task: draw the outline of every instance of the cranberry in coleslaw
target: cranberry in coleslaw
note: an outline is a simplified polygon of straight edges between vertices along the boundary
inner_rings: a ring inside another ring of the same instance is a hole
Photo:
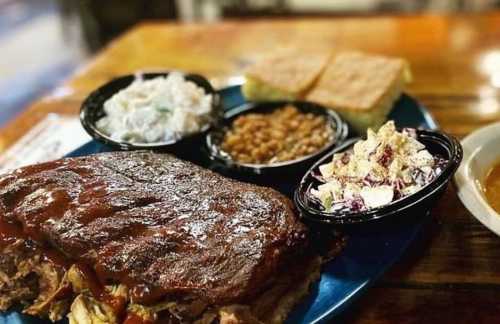
[[[326,212],[359,212],[383,206],[416,192],[429,183],[441,173],[446,161],[438,156],[434,156],[417,140],[415,131],[411,129],[405,129],[398,133],[393,121],[389,121],[376,132],[368,130],[366,140],[358,141],[351,150],[335,154],[330,163],[324,164],[319,167],[320,175],[317,176],[323,183],[316,188],[311,188],[310,193],[313,198],[318,201]]]

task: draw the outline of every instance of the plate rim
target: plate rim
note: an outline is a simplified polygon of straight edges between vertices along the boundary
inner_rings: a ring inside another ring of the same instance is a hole
[[[406,250],[419,234],[422,228],[427,221],[431,219],[429,210],[419,218],[421,219],[417,222],[411,224],[411,237],[407,237],[402,247],[401,245],[396,256],[391,256],[389,261],[378,267],[376,272],[364,279],[345,295],[341,300],[334,303],[319,314],[314,316],[310,323],[323,323],[339,315],[358,298],[398,261],[400,260]],[[422,116],[422,120],[420,122],[426,125],[428,129],[438,129],[439,125],[425,106],[420,103],[417,99],[406,93],[402,93],[402,98],[405,97],[414,102],[416,108]],[[15,311],[0,312],[0,319],[5,319],[7,324],[22,324],[26,323],[21,316],[15,316],[22,313]],[[64,156],[75,156],[93,154],[84,151],[96,143],[93,139]],[[225,92],[235,91],[242,86],[237,84],[217,89],[223,99]],[[307,299],[307,295],[303,300],[297,303],[294,307],[295,309]],[[321,280],[322,274],[315,284],[319,284]],[[234,106],[228,107],[224,105],[224,109],[233,108]],[[293,307],[288,315],[290,315],[294,312]],[[288,316],[285,323],[289,322],[290,318]],[[328,262],[333,262],[335,259]]]

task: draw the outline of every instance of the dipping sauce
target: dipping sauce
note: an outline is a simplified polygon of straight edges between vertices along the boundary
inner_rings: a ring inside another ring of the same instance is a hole
[[[103,108],[106,115],[97,121],[96,127],[114,140],[132,143],[158,143],[178,139],[186,135],[199,132],[210,120],[210,114],[212,110],[212,94],[206,94],[204,89],[193,82],[185,79],[184,75],[178,72],[171,72],[165,77],[161,76],[152,79],[144,80],[139,76],[132,84],[118,92],[105,102]]]
[[[268,113],[249,113],[236,118],[224,137],[221,147],[235,161],[252,164],[270,164],[293,160],[310,155],[320,150],[332,140],[334,132],[325,116],[302,112],[294,106],[288,105]]]
[[[495,211],[500,214],[500,163],[496,164],[488,173],[485,183],[484,189],[486,197],[488,202]]]
[[[317,200],[324,210],[328,212],[357,212],[379,207],[385,205],[416,192],[436,178],[442,171],[447,161],[431,154],[423,144],[419,142],[413,129],[408,129],[398,132],[393,121],[389,121],[376,132],[369,129],[367,133],[367,139],[356,142],[350,151],[334,154],[331,162],[320,166],[318,178],[324,183],[310,190],[311,197]]]

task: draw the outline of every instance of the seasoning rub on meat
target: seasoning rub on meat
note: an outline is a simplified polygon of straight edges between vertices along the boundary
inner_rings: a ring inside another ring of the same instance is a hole
[[[318,278],[321,258],[310,253],[308,231],[298,220],[289,199],[271,189],[234,181],[171,156],[144,152],[114,152],[78,158],[70,158],[23,168],[0,177],[0,309],[5,310],[15,304],[24,304],[26,313],[57,320],[68,314],[71,323],[185,323],[281,323],[297,300],[306,294],[310,283]]]

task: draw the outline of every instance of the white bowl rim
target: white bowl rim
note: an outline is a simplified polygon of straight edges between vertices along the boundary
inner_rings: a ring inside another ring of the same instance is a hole
[[[489,205],[481,191],[480,186],[483,179],[478,179],[471,171],[471,162],[481,154],[481,147],[492,141],[500,143],[500,121],[481,128],[470,134],[461,141],[464,152],[463,162],[458,169],[454,177],[454,179],[457,189],[458,196],[467,209],[470,211],[473,216],[489,229],[500,236],[500,215]],[[497,157],[500,160],[500,151]]]

